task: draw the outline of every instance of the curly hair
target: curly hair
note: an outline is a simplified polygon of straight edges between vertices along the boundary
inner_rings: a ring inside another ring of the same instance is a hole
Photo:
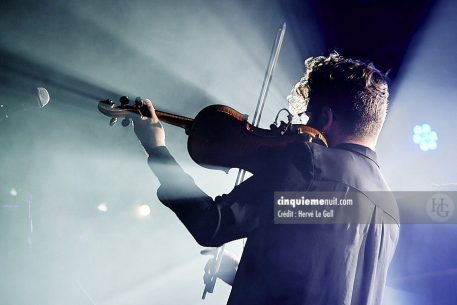
[[[374,66],[371,62],[367,62],[346,58],[333,51],[328,57],[321,56],[305,59],[305,73],[303,77],[294,87],[288,97],[289,109],[293,114],[298,115],[306,111],[314,111],[326,106],[330,107],[335,114],[335,117],[339,120],[344,133],[358,137],[377,135],[382,127],[386,116],[389,96],[387,81],[387,77]]]

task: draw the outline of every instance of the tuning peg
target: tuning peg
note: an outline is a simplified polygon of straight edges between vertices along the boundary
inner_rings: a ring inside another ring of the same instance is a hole
[[[135,101],[135,105],[138,107],[142,107],[143,106],[143,102],[141,97],[136,97]]]
[[[113,101],[109,99],[102,99],[104,100],[100,100],[100,104],[101,103],[108,105],[112,107],[114,107],[114,105],[115,105]]]
[[[129,96],[124,96],[120,97],[120,102],[121,106],[122,106],[126,105],[130,103],[130,101],[128,97]]]
[[[128,127],[131,123],[131,119],[129,118],[124,118],[121,123],[123,127]]]
[[[116,121],[117,123],[117,118],[111,118],[109,124],[111,126],[115,125]]]

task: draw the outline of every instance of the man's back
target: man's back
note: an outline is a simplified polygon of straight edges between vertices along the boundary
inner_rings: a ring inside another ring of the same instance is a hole
[[[317,144],[301,143],[287,148],[287,153],[272,157],[269,168],[258,178],[252,178],[249,194],[245,194],[237,200],[250,201],[253,205],[257,201],[269,206],[263,210],[269,210],[260,217],[267,218],[263,225],[249,234],[245,249],[237,272],[228,304],[376,304],[380,304],[388,266],[394,252],[399,237],[398,213],[396,205],[391,202],[376,202],[372,199],[365,200],[362,214],[370,218],[362,221],[364,223],[338,224],[272,224],[273,191],[314,191],[357,192],[363,196],[370,196],[370,191],[390,191],[384,181],[378,167],[375,153],[367,148],[353,144],[342,144],[334,148],[329,149]]]

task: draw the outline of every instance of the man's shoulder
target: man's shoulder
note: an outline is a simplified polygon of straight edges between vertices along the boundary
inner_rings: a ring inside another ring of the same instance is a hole
[[[363,191],[376,191],[380,190],[385,191],[390,190],[383,177],[376,159],[376,154],[367,148],[364,150],[362,146],[354,145],[339,146],[330,148],[316,143],[295,143],[290,146],[292,163],[297,164],[308,164],[305,168],[309,169],[310,164],[312,167],[313,175],[315,180],[321,180],[339,182]]]

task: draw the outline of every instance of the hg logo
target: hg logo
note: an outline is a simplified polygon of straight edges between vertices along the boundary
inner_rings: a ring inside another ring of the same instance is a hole
[[[442,193],[440,194],[438,193],[429,198],[427,202],[427,212],[431,219],[437,222],[441,223],[446,221],[450,219],[454,212],[455,206],[453,200],[447,195]]]

